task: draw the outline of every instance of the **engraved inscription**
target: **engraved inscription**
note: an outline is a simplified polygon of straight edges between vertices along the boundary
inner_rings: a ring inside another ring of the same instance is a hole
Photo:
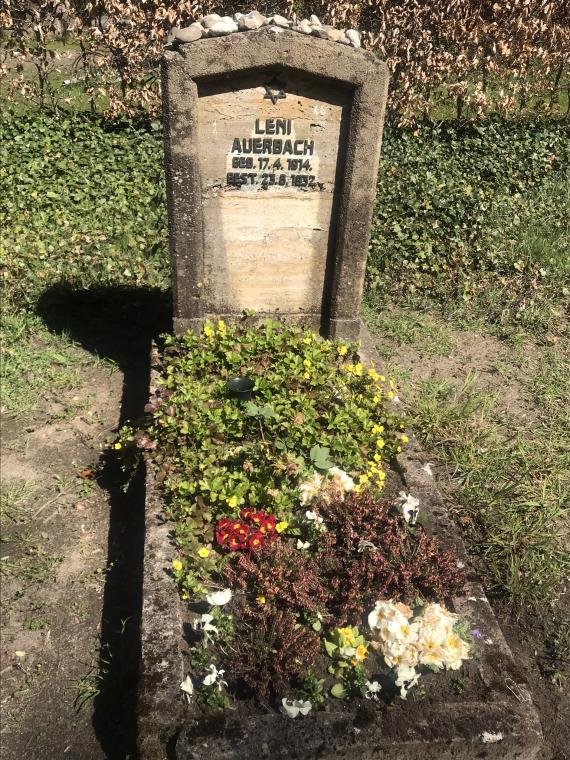
[[[204,291],[208,296],[207,311],[214,313],[238,312],[245,308],[268,313],[321,313],[329,252],[334,236],[336,192],[342,181],[338,166],[342,166],[349,112],[350,93],[302,75],[283,76],[284,82],[270,83],[274,96],[282,89],[286,98],[267,98],[267,72],[243,76],[230,82],[213,82],[199,86],[199,143],[196,147],[200,162],[204,244]]]
[[[293,119],[279,118],[255,119],[254,136],[246,138],[234,137],[228,159],[228,170],[226,180],[228,186],[243,189],[293,188],[300,190],[317,189],[316,175],[312,173],[313,167],[312,159],[315,155],[315,139],[293,139],[296,132]]]

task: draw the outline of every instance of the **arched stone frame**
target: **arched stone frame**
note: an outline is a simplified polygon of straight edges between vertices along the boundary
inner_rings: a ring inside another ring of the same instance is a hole
[[[327,296],[320,314],[309,314],[293,317],[328,336],[356,340],[360,337],[360,312],[381,145],[388,80],[387,65],[368,52],[287,30],[277,32],[270,27],[176,46],[166,51],[163,60],[163,88],[166,166],[170,232],[170,248],[173,272],[174,329],[177,333],[200,326],[207,317],[216,317],[206,309],[204,295],[204,242],[201,200],[201,183],[198,150],[198,88],[200,83],[218,79],[227,80],[256,71],[291,72],[311,76],[347,90],[351,100],[345,159],[335,223],[335,233],[327,285]]]

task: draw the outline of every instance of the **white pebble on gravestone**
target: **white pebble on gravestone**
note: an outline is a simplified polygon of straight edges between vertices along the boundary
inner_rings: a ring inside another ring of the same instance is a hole
[[[282,16],[278,15],[273,15],[269,20],[269,24],[277,26],[283,28],[290,28],[290,23],[287,19]]]
[[[202,18],[200,21],[203,27],[207,29],[211,28],[214,24],[221,20],[221,16],[215,14],[209,14]]]
[[[255,30],[260,28],[268,23],[266,17],[265,17],[257,11],[253,11],[245,15],[242,15],[238,22],[238,28],[240,31]]]
[[[222,18],[211,26],[208,31],[209,32],[209,36],[214,37],[226,35],[238,31],[238,27],[235,21],[231,17],[227,16]]]
[[[203,35],[203,27],[198,22],[194,22],[189,26],[182,29],[176,28],[173,32],[175,39],[181,42],[192,42],[200,39]]]
[[[360,48],[361,46],[360,36],[358,32],[353,29],[349,29],[345,33],[350,42],[353,47]]]
[[[298,25],[296,28],[297,31],[304,34],[308,34],[308,35],[312,34],[312,28],[310,23],[307,19],[303,19]]]
[[[344,36],[342,31],[333,27],[327,27],[327,37],[330,41],[337,42]]]
[[[321,26],[321,23],[317,16],[313,14],[314,15],[311,15],[309,20],[310,20],[311,25],[319,27]]]
[[[312,35],[318,38],[327,39],[328,34],[327,30],[329,30],[327,26],[318,26],[312,25]]]

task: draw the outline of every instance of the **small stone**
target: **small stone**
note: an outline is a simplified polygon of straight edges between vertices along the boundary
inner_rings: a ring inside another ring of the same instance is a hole
[[[331,27],[327,27],[327,39],[334,42],[338,42],[343,34],[342,30]]]
[[[266,17],[255,10],[245,15],[242,15],[238,22],[238,29],[241,31],[255,30],[260,28],[268,23]]]
[[[348,29],[345,34],[348,39],[353,47],[360,48],[361,46],[361,42],[359,33],[353,29]]]
[[[351,44],[344,31],[341,31],[341,35],[337,41],[338,43],[346,45],[350,45]]]
[[[223,17],[209,28],[209,36],[213,37],[222,36],[238,31],[238,27],[235,21],[231,17],[227,16]]]
[[[200,21],[200,22],[205,29],[209,29],[216,23],[221,20],[221,16],[215,13],[204,16]]]
[[[290,28],[290,23],[285,17],[278,15],[273,15],[269,20],[269,24],[277,26],[283,28]]]
[[[202,38],[204,30],[200,23],[195,22],[187,27],[182,29],[176,28],[173,29],[174,38],[180,42],[186,43],[195,41]]]
[[[312,28],[310,22],[306,19],[305,19],[300,22],[296,28],[297,31],[304,34],[308,34],[308,35],[312,34]]]
[[[314,15],[311,15],[309,20],[310,20],[311,25],[318,27],[322,26],[321,25],[321,23],[317,16],[313,14]]]
[[[276,25],[269,25],[268,30],[270,32],[274,34],[279,34],[284,32],[285,30],[284,28]]]
[[[312,35],[319,38],[324,39],[328,38],[327,37],[327,27],[325,26],[318,26],[312,25],[311,30]]]

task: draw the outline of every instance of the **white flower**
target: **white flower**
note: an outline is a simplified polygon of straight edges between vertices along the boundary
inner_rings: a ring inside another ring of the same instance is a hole
[[[187,675],[185,679],[180,683],[180,688],[185,694],[186,699],[187,699],[189,703],[194,692],[194,688],[192,680],[190,676],[191,675]]]
[[[195,620],[192,624],[194,629],[198,631],[203,631],[207,635],[211,632],[217,635],[218,631],[218,628],[211,624],[214,618],[211,614],[203,613],[200,618]]]
[[[283,698],[282,701],[282,711],[289,717],[294,719],[300,714],[304,716],[312,709],[312,705],[310,701],[290,700]]]
[[[318,515],[313,511],[311,510],[307,510],[306,512],[306,516],[307,520],[312,521],[314,521],[317,526],[318,526],[322,525],[324,521],[323,518]]]
[[[339,655],[344,659],[349,660],[353,658],[356,653],[356,648],[349,646],[344,646],[339,648]]]
[[[228,603],[231,599],[233,595],[231,589],[228,588],[223,590],[211,593],[207,595],[206,599],[209,604],[213,606],[223,606]]]
[[[328,470],[328,472],[332,477],[332,481],[338,489],[344,492],[350,492],[354,490],[355,486],[354,480],[344,471],[337,467],[333,467]]]
[[[420,675],[414,668],[407,664],[403,664],[397,668],[397,677],[395,684],[400,687],[400,695],[402,699],[406,699],[408,691],[418,682]]]
[[[378,700],[378,695],[381,690],[381,686],[379,682],[375,681],[366,681],[364,689],[364,698]]]
[[[225,684],[227,687],[227,682],[223,680],[223,676],[226,671],[222,669],[218,670],[214,664],[208,665],[209,674],[204,677],[203,682],[204,686],[211,686],[217,683],[219,692],[220,691]]]
[[[419,508],[420,500],[402,491],[398,494],[401,502],[400,505],[405,521],[413,526],[416,522],[419,512]]]
[[[313,499],[317,497],[321,489],[324,479],[322,475],[316,472],[315,472],[311,478],[300,484],[299,489],[298,489],[301,495],[301,505],[308,505]]]
[[[307,541],[303,542],[302,540],[298,539],[296,545],[298,550],[305,550],[310,548],[311,544]]]

